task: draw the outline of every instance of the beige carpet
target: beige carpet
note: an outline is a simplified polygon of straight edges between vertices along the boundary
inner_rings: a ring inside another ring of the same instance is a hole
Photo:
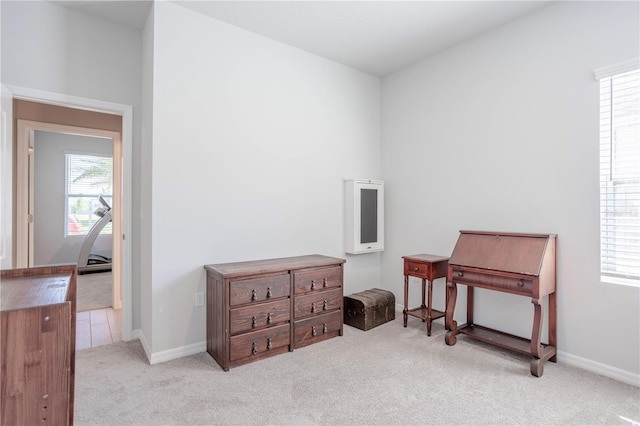
[[[78,275],[77,278],[77,312],[81,312],[111,307],[113,302],[113,283],[112,272],[100,272]]]
[[[460,335],[456,346],[445,346],[442,323],[434,323],[433,335],[427,338],[424,323],[410,317],[408,328],[402,328],[402,314],[395,321],[365,332],[346,326],[343,336],[224,372],[206,352],[150,366],[138,341],[124,342],[78,351],[76,369],[75,425],[425,425],[429,424],[458,425],[629,425],[640,421],[640,389],[563,364],[547,363],[541,379],[530,375],[528,357],[479,343]]]

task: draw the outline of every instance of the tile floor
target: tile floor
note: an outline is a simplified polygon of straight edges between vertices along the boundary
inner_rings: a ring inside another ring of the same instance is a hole
[[[121,341],[121,310],[115,310],[111,308],[81,312],[76,313],[77,320],[76,323],[76,350],[79,350],[109,344]]]

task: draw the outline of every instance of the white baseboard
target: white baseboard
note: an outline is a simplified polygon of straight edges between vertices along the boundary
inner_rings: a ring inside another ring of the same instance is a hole
[[[136,339],[140,340],[148,360],[150,360],[150,354],[151,354],[149,346],[147,341],[142,330],[138,329],[132,331],[132,339]]]
[[[640,387],[640,374],[634,373],[591,360],[561,351],[557,352],[558,361],[592,372],[593,372],[636,387]]]
[[[152,353],[144,334],[140,329],[137,329],[132,332],[132,339],[139,339],[142,345],[148,360],[151,365],[168,361],[204,352],[206,352],[206,341],[204,341],[156,353]]]
[[[152,353],[149,359],[151,365],[176,359],[204,352],[206,352],[206,341],[202,341],[197,343],[167,350],[155,353]]]

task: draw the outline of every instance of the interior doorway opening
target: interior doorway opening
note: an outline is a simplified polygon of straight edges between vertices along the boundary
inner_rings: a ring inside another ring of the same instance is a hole
[[[114,283],[113,308],[121,309],[121,340],[130,340],[132,336],[131,240],[126,238],[131,232],[131,196],[132,106],[75,97],[6,85],[13,99],[12,104],[14,151],[16,166],[12,191],[13,205],[13,267],[28,267],[33,244],[29,242],[29,206],[34,204],[29,191],[29,167],[29,137],[39,130],[70,134],[91,134],[112,139],[114,151],[114,184],[113,215],[118,219],[113,221],[113,279]],[[19,160],[28,165],[19,164]]]

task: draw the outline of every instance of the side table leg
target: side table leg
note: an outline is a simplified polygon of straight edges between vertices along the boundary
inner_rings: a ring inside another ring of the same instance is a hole
[[[404,300],[403,319],[405,329],[407,326],[407,321],[408,313],[407,315],[408,307],[408,293],[409,289],[408,284],[408,277],[406,274],[404,277]]]
[[[428,295],[427,316],[427,335],[429,336],[431,335],[432,321],[432,297],[433,285],[432,281],[429,281],[428,286]]]

